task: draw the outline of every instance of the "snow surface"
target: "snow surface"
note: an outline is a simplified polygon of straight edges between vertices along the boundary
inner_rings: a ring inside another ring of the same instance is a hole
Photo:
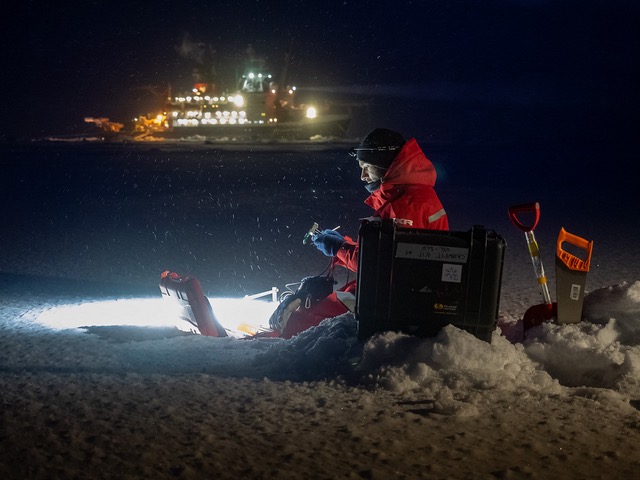
[[[8,207],[2,233],[0,328],[0,478],[637,478],[640,454],[640,266],[636,226],[617,221],[616,208],[633,197],[624,177],[610,183],[612,195],[586,196],[583,185],[609,178],[610,170],[582,174],[569,181],[576,165],[603,154],[596,148],[571,148],[560,153],[492,148],[455,150],[424,147],[440,171],[438,190],[456,230],[480,223],[495,229],[508,240],[498,326],[490,344],[454,327],[447,327],[434,338],[417,338],[388,331],[360,344],[356,339],[356,320],[351,313],[328,320],[290,340],[203,337],[175,329],[175,313],[162,302],[156,283],[164,268],[198,276],[217,313],[228,323],[262,324],[275,305],[267,300],[248,301],[242,297],[322,271],[327,259],[300,241],[313,219],[328,227],[340,224],[346,234],[357,234],[358,219],[367,214],[356,170],[343,159],[342,146],[281,151],[190,147],[187,153],[167,147],[61,147],[40,146],[27,148],[4,147],[3,204]],[[513,204],[540,200],[542,216],[536,231],[554,295],[553,248],[559,226],[595,242],[582,323],[570,325],[545,324],[531,329],[523,340],[521,318],[527,307],[541,301],[523,234],[510,225],[505,210]],[[549,162],[556,174],[543,182],[526,172],[527,157]],[[625,161],[624,154],[609,152],[611,160]],[[247,303],[258,309],[246,314]]]

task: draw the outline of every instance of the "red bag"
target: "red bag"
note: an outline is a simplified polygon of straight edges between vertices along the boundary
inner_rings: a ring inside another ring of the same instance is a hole
[[[322,300],[307,308],[303,304],[291,314],[281,335],[282,338],[288,339],[296,335],[301,332],[319,324],[322,320],[340,315],[345,313],[349,310],[343,303],[339,301],[335,292],[333,292]]]

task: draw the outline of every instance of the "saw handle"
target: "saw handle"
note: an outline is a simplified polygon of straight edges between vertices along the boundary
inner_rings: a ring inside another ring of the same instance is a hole
[[[540,206],[538,202],[517,205],[509,207],[508,212],[509,218],[516,227],[524,232],[532,232],[536,227],[540,218]],[[533,224],[529,226],[522,223],[518,216],[525,213],[533,213],[534,217]]]
[[[557,256],[569,269],[574,270],[588,272],[590,268],[590,264],[593,247],[593,241],[588,241],[576,235],[569,233],[562,226],[557,241]],[[586,251],[586,255],[585,259],[579,258],[563,249],[562,246],[565,242]]]

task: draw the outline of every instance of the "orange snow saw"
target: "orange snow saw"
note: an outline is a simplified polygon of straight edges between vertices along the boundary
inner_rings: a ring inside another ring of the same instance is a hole
[[[556,287],[557,309],[557,320],[559,324],[577,323],[581,321],[587,274],[590,268],[590,264],[593,247],[593,241],[588,241],[561,228],[557,241],[556,260]],[[566,244],[570,245],[571,251],[580,253],[580,257],[562,248]]]
[[[525,233],[528,248],[538,283],[540,287],[544,302],[543,304],[531,306],[525,313],[523,319],[523,325],[525,330],[542,323],[557,318],[557,304],[552,302],[547,283],[547,280],[540,254],[539,246],[535,238],[534,231],[540,219],[540,206],[538,202],[533,203],[517,205],[508,208],[509,218],[516,227]],[[533,216],[533,219],[528,224],[524,224],[519,217],[523,215]]]

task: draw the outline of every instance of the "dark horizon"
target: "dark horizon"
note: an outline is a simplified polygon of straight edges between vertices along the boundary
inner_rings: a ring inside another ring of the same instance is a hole
[[[205,10],[195,5],[184,6],[175,2],[139,2],[125,9],[111,3],[87,4],[81,8],[62,5],[51,11],[38,1],[11,7],[3,52],[5,104],[8,112],[0,121],[0,138],[22,138],[85,132],[84,116],[105,116],[123,124],[159,105],[151,90],[170,85],[177,90],[190,85],[197,58],[178,49],[185,36],[211,50],[214,61],[220,69],[233,64],[251,44],[258,55],[265,56],[277,76],[289,47],[292,53],[288,73],[303,93],[322,90],[331,98],[347,99],[377,112],[369,121],[380,125],[396,117],[406,117],[411,129],[478,129],[504,137],[505,114],[511,132],[516,121],[523,124],[516,138],[544,138],[567,128],[567,136],[591,139],[599,134],[617,141],[634,141],[638,124],[635,113],[638,105],[636,62],[640,19],[640,6],[628,1],[557,2],[552,0],[495,0],[481,5],[452,2],[384,2],[373,7],[365,2],[324,2],[291,9],[281,2],[240,5],[228,0]],[[369,125],[354,125],[356,136]],[[425,119],[434,105],[437,109],[432,120]],[[459,112],[469,111],[461,118],[470,125],[460,124]],[[536,135],[526,130],[539,129]]]

